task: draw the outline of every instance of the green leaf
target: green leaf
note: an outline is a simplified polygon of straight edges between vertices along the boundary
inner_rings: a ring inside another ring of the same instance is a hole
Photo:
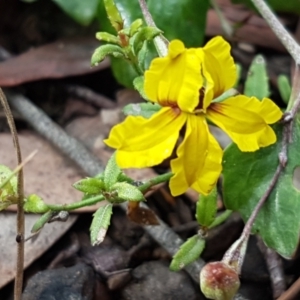
[[[161,108],[161,106],[155,103],[147,102],[145,103],[140,103],[130,104],[126,105],[123,109],[123,113],[126,115],[141,116],[148,119],[155,113],[159,111]]]
[[[98,245],[103,241],[106,235],[107,230],[110,224],[110,221],[112,213],[112,209],[113,205],[109,203],[103,206],[102,206],[94,213],[92,223],[90,229],[90,233],[91,243],[93,246]]]
[[[163,32],[157,28],[153,27],[142,27],[136,34],[134,38],[133,47],[133,48],[135,55],[138,55],[139,52],[142,48],[145,41],[151,40],[158,35]]]
[[[291,87],[290,82],[287,76],[285,75],[279,75],[277,79],[278,84],[278,88],[282,99],[287,105],[288,103],[290,98],[291,92]]]
[[[76,21],[82,25],[89,25],[96,15],[97,11],[98,4],[98,0],[83,0],[85,1],[79,0],[53,0],[61,9]]]
[[[205,240],[201,239],[198,235],[194,235],[194,236],[188,239],[185,243],[181,245],[179,250],[178,251],[174,256],[171,263],[170,268],[173,271],[178,271],[185,267],[187,265],[193,262],[197,259],[198,259],[204,249],[205,245]]]
[[[126,182],[117,182],[112,186],[111,190],[116,191],[118,195],[118,198],[122,199],[120,200],[131,201],[141,201],[145,200],[143,193],[135,186],[132,185]]]
[[[105,41],[105,42],[119,45],[120,43],[120,41],[118,37],[114,35],[110,34],[106,32],[97,32],[96,34],[96,38],[101,41]]]
[[[48,207],[44,202],[42,198],[35,194],[30,194],[26,199],[24,205],[24,209],[26,212],[35,213],[43,213],[48,210]]]
[[[140,77],[136,77],[133,82],[134,89],[136,89],[140,94],[143,98],[147,100],[148,97],[146,95],[144,91],[144,76],[138,76]]]
[[[73,184],[73,187],[78,190],[86,194],[98,194],[102,191],[104,190],[105,186],[103,180],[95,178],[85,178]]]
[[[214,188],[209,195],[205,196],[204,195],[200,195],[196,205],[196,218],[199,224],[202,226],[208,227],[212,224],[216,217],[217,207],[217,195],[218,197],[217,189],[215,186]]]
[[[114,153],[109,160],[106,166],[104,173],[104,182],[105,188],[107,191],[111,189],[111,188],[117,181],[118,177],[121,172],[121,171],[116,162],[116,157],[115,159],[116,154]]]
[[[11,170],[7,167],[3,165],[0,165],[0,201],[3,200],[5,200],[6,197],[10,195],[16,195],[17,191],[17,177],[12,170]]]
[[[123,20],[117,7],[114,0],[103,0],[104,5],[107,13],[108,18],[110,21],[111,25],[115,28],[116,32],[117,32],[123,28]]]
[[[50,209],[49,211],[43,214],[34,224],[31,230],[31,233],[36,233],[40,231],[48,221],[52,218],[53,214],[53,213]]]
[[[213,228],[221,224],[227,220],[232,213],[232,211],[230,210],[226,210],[224,211],[217,216],[216,217],[213,222],[209,225],[209,228]]]
[[[206,16],[209,5],[209,0],[196,1],[192,0],[179,1],[177,0],[166,0],[162,1],[152,0],[148,0],[147,2],[149,9],[158,28],[162,30],[167,39],[171,40],[176,39],[180,39],[185,43],[186,47],[197,47],[202,46],[205,36]],[[117,80],[122,84],[128,87],[132,87],[132,83],[135,77],[139,76],[133,69],[128,62],[120,59],[112,59],[112,70]],[[125,26],[130,26],[137,18],[142,18],[142,14],[137,0],[114,0],[121,14],[125,24]],[[113,33],[115,32],[107,18],[105,9],[101,0],[100,2],[97,15],[101,24],[101,30]],[[149,50],[147,53],[144,69],[148,69],[149,63],[157,54],[152,42],[149,42],[147,46]]]
[[[143,20],[142,19],[138,19],[136,20],[132,23],[130,27],[129,36],[131,37],[136,33],[137,33],[139,29],[140,29],[143,24]]]
[[[269,82],[266,67],[265,59],[260,55],[258,55],[254,57],[254,58],[249,69],[247,78],[245,84],[244,94],[247,96],[252,97],[252,96],[257,97],[261,101],[264,97],[268,97],[270,95],[269,86]]]
[[[110,44],[106,44],[99,47],[95,50],[91,58],[91,65],[94,66],[98,65],[100,62],[104,60],[106,56],[111,55],[114,57],[123,58],[125,58],[125,54],[123,50],[120,46]]]
[[[288,147],[288,163],[271,194],[259,213],[253,228],[253,232],[259,234],[263,239],[267,246],[275,250],[281,255],[287,258],[291,258],[297,247],[299,241],[300,227],[300,188],[293,184],[293,179],[295,182],[295,172],[300,165],[299,155],[300,129],[299,120],[295,120],[293,131],[293,141]],[[227,148],[224,155],[223,163],[224,187],[223,193],[226,208],[235,211],[239,211],[246,222],[259,200],[269,187],[272,178],[278,165],[278,155],[281,149],[282,135],[282,125],[277,125],[275,129],[277,136],[278,142],[273,145],[252,153],[246,153],[240,152],[236,145],[232,145]]]

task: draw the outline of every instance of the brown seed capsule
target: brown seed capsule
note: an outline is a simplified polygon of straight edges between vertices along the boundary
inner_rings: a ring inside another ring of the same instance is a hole
[[[239,288],[240,284],[239,276],[236,271],[223,262],[214,262],[208,264],[201,270],[200,275],[200,286],[203,293],[206,297],[210,299],[221,300],[231,300],[234,296]]]

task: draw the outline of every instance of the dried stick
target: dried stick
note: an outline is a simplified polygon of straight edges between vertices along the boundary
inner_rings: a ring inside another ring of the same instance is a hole
[[[14,300],[20,300],[21,298],[23,282],[24,256],[24,234],[25,230],[24,215],[23,203],[24,199],[24,186],[23,169],[21,168],[17,174],[17,195],[18,199],[17,208],[17,234],[16,238],[17,244],[17,256],[16,273],[14,289]],[[17,164],[22,166],[22,161],[21,150],[19,142],[16,128],[12,114],[9,106],[5,96],[1,88],[0,89],[0,100],[5,112],[8,123],[11,133],[14,145],[16,150]]]

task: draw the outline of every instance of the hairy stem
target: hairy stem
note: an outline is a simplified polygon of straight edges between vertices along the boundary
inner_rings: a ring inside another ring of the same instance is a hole
[[[24,195],[24,186],[23,169],[21,168],[17,174],[17,195],[18,199],[17,210],[17,234],[16,238],[17,244],[17,258],[16,273],[14,289],[14,300],[20,300],[21,298],[23,282],[24,256],[24,233],[25,229],[24,218],[24,211],[23,207]],[[5,96],[1,88],[0,89],[0,98],[2,106],[3,106],[8,123],[16,151],[17,163],[18,165],[22,165],[22,160],[21,151],[16,128],[12,114],[9,106]]]
[[[264,0],[252,0],[253,3],[257,9],[269,25],[278,38],[282,43],[293,58],[298,66],[299,64],[300,66],[300,47],[295,40],[290,34],[284,27],[265,2]]]

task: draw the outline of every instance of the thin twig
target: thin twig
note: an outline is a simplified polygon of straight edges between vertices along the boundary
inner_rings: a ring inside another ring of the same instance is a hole
[[[300,291],[300,278],[299,278],[291,285],[288,290],[283,293],[277,300],[292,300],[299,299]]]
[[[16,238],[17,244],[17,256],[16,273],[14,289],[14,300],[20,300],[21,298],[23,282],[24,256],[24,234],[25,230],[24,215],[23,203],[24,199],[24,186],[23,169],[21,168],[17,175],[17,195],[18,199],[17,210],[17,234]],[[12,114],[9,106],[5,96],[1,88],[0,89],[0,97],[1,103],[4,109],[7,119],[16,151],[17,162],[18,166],[22,164],[21,148],[19,142],[16,128]]]
[[[282,43],[293,58],[297,65],[300,65],[300,47],[295,40],[290,34],[284,27],[265,2],[264,0],[252,0],[253,3],[257,9],[269,25],[278,38]]]
[[[161,34],[160,35],[154,38],[154,43],[156,47],[158,54],[162,57],[167,55],[168,44],[169,44],[168,40]],[[154,27],[158,28],[157,27],[149,11],[145,0],[139,0],[140,7],[145,20],[148,26]]]

